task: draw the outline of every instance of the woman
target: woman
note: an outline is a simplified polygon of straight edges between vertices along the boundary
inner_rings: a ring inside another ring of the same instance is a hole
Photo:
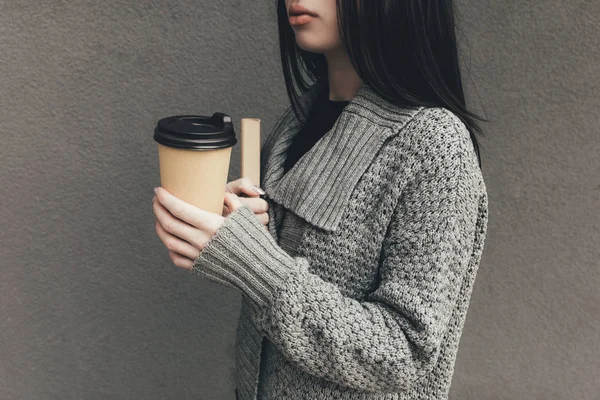
[[[447,399],[459,342],[486,234],[488,206],[475,132],[479,130],[465,104],[458,61],[452,2],[428,0],[337,1],[333,0],[279,0],[278,5],[279,31],[284,74],[291,104],[275,124],[262,149],[261,190],[246,179],[228,182],[223,216],[193,207],[159,187],[153,208],[157,218],[156,229],[176,266],[241,291],[243,298],[236,343],[237,399]],[[301,75],[303,69],[314,82],[308,85]],[[294,84],[302,90],[297,97]]]

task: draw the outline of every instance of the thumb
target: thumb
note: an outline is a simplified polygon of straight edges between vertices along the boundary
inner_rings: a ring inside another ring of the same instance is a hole
[[[233,193],[227,192],[225,192],[224,202],[227,207],[230,211],[230,213],[232,213],[236,210],[243,205],[243,204],[237,195]]]

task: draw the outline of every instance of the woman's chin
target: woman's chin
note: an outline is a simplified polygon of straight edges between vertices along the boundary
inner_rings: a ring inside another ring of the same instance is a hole
[[[326,53],[330,47],[315,39],[319,39],[313,37],[308,39],[307,35],[296,33],[296,42],[299,47],[304,50],[309,52],[318,53]]]

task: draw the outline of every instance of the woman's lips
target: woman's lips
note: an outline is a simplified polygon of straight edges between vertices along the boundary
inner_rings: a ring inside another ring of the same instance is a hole
[[[307,23],[313,20],[315,18],[314,17],[308,14],[302,14],[300,15],[292,15],[289,17],[289,21],[291,25],[302,25]]]

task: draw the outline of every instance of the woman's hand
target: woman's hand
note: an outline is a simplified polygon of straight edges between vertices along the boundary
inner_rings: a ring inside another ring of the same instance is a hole
[[[268,203],[263,199],[258,196],[265,193],[257,186],[253,184],[249,178],[244,177],[227,183],[226,188],[229,192],[239,196],[239,200],[244,204],[248,205],[259,219],[263,225],[267,225],[269,221],[268,211],[269,207]],[[224,204],[223,211],[223,216],[227,217],[231,211]],[[248,197],[241,197],[243,196],[250,196]]]
[[[176,266],[190,270],[194,261],[206,244],[224,222],[225,217],[194,206],[176,197],[163,188],[158,186],[155,190],[155,195],[153,199],[153,208],[156,218],[155,227],[158,235],[169,251],[170,257]],[[229,210],[235,211],[239,207],[243,205],[238,196],[232,193],[226,193],[224,201]]]

